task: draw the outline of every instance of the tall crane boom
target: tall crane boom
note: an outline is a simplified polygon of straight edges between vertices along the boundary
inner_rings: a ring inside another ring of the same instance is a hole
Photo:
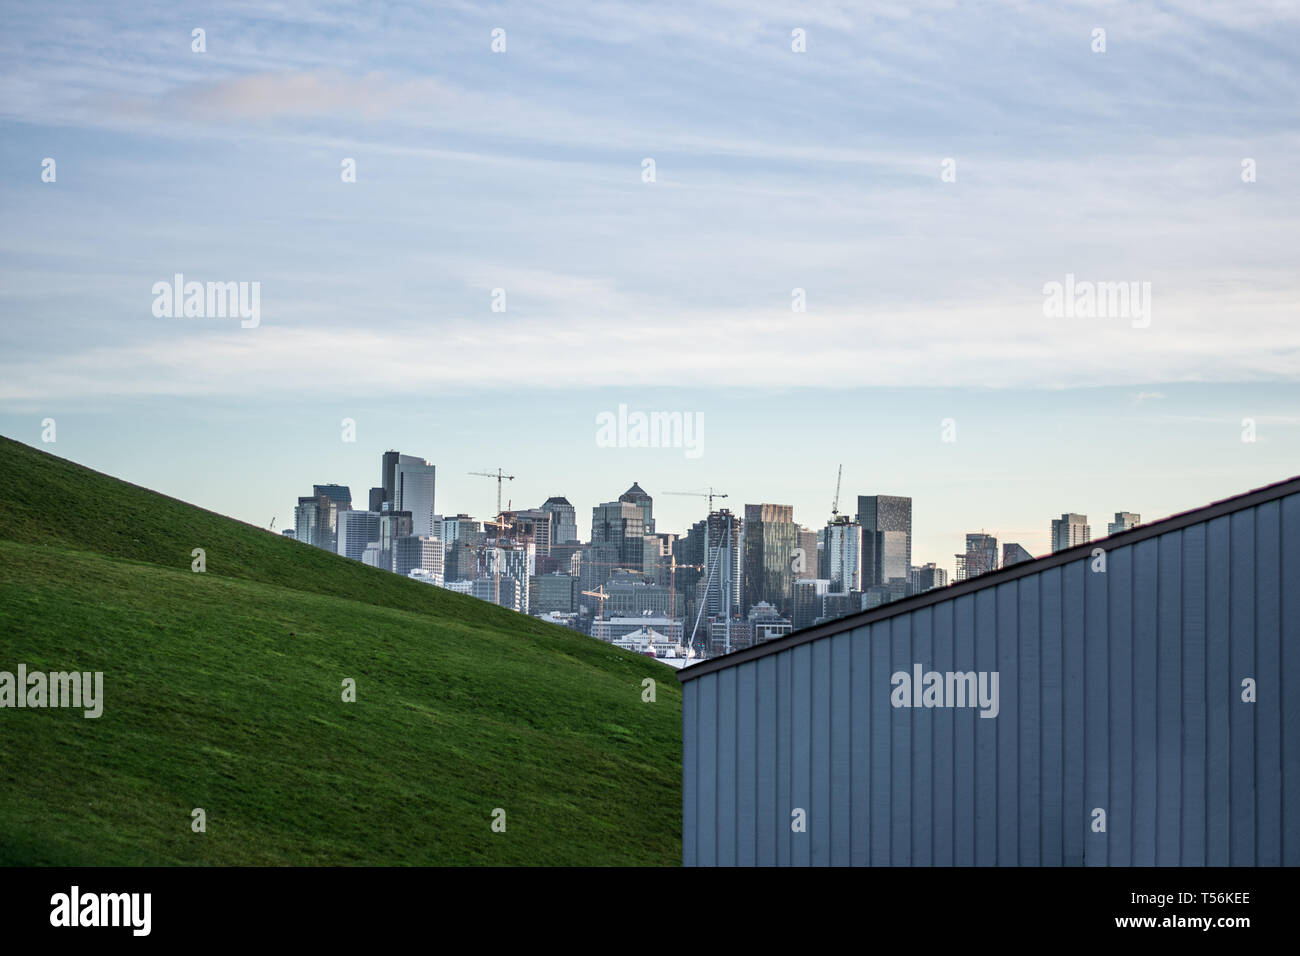
[[[514,480],[516,476],[510,475],[505,475],[500,467],[496,473],[476,472],[470,472],[469,475],[492,478],[496,479],[498,484],[497,499],[497,511],[496,513],[499,519],[502,512],[501,504],[502,492],[502,484],[503,480]]]
[[[713,513],[712,501],[716,497],[721,499],[729,496],[725,493],[717,492],[714,488],[710,486],[707,492],[678,492],[674,491],[664,492],[664,494],[683,496],[688,496],[705,497],[708,499],[709,513]]]
[[[838,504],[841,489],[842,471],[842,464],[840,464],[837,475],[837,481],[834,499],[832,509],[832,515],[837,517],[839,513]]]

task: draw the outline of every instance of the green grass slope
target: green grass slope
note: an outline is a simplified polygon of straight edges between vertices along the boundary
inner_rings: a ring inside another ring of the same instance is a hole
[[[0,437],[0,671],[103,671],[104,712],[87,720],[80,710],[0,708],[0,864],[582,864],[677,865],[680,861],[680,688],[671,669],[597,641],[460,595],[381,572],[103,475]],[[191,549],[206,549],[207,573],[191,571]],[[657,702],[642,702],[642,680],[655,679]],[[342,702],[343,679],[356,680],[357,702]],[[193,833],[191,811],[206,812],[207,832]],[[494,809],[505,810],[505,832],[492,830]]]

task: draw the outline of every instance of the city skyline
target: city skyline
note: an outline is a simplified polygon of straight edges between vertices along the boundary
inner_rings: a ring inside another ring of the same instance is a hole
[[[328,497],[338,502],[338,554],[344,555],[343,515],[350,511],[379,519],[390,511],[406,515],[399,491],[389,500],[382,482],[389,481],[390,462],[400,485],[401,464],[415,464],[428,474],[429,496],[425,504],[433,521],[426,529],[411,527],[411,537],[434,537],[449,546],[456,536],[444,537],[442,519],[455,523],[469,519],[481,528],[503,516],[509,524],[498,533],[509,539],[517,536],[519,516],[531,521],[552,511],[545,536],[536,540],[548,552],[552,544],[571,544],[594,549],[609,548],[610,565],[639,563],[644,538],[666,535],[682,541],[693,526],[724,513],[729,514],[748,537],[751,525],[785,521],[802,533],[836,532],[842,524],[858,530],[848,556],[856,565],[849,589],[862,591],[894,579],[909,579],[915,572],[934,566],[946,572],[950,581],[962,574],[958,552],[958,565],[947,565],[939,559],[911,556],[912,497],[904,495],[845,495],[847,501],[857,501],[857,514],[845,510],[820,522],[807,522],[794,515],[792,505],[776,502],[730,503],[730,492],[705,505],[703,516],[678,529],[666,530],[653,515],[661,500],[634,481],[625,492],[594,503],[586,537],[579,519],[572,540],[561,529],[581,511],[566,494],[551,494],[541,505],[516,504],[502,496],[502,510],[476,513],[438,507],[431,494],[437,463],[388,448],[382,455],[380,485],[368,488],[366,497],[351,491],[350,483],[313,484],[313,496],[299,497],[299,505]],[[1090,534],[1087,514],[1067,513],[1048,519],[1050,549],[1037,553],[1016,542],[999,543],[996,529],[963,532],[968,558],[973,539],[990,539],[991,557],[979,561],[979,574],[1012,563],[1044,556],[1081,543],[1101,540],[1142,523],[1140,513],[1117,510],[1105,533]],[[879,556],[889,550],[880,537],[873,548],[869,542],[873,526],[879,535],[898,532],[906,536],[906,544],[899,542],[896,555],[880,563]],[[829,550],[823,575],[810,572],[806,577],[825,577],[837,586],[846,582]],[[749,589],[747,558],[742,550],[738,555],[736,590]],[[1058,527],[1065,519],[1078,519],[1079,526],[1066,541],[1059,537]],[[352,501],[376,501],[376,494],[383,503],[381,510],[352,507]],[[709,491],[696,490],[659,493],[707,498]],[[297,522],[280,530],[304,541]],[[784,543],[791,555],[800,545],[797,535]],[[740,615],[748,609],[748,602],[735,608]],[[477,477],[491,477],[488,472],[470,472]],[[529,525],[525,536],[535,537]],[[346,554],[359,561],[361,554]],[[1156,521],[1176,513],[1161,514]]]

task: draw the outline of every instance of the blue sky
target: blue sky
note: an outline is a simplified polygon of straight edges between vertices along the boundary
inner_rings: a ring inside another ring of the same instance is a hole
[[[313,481],[374,485],[383,448],[424,455],[439,464],[439,510],[487,513],[493,484],[464,473],[505,466],[516,506],[565,493],[584,516],[636,480],[655,496],[665,531],[700,517],[702,501],[659,494],[714,485],[745,501],[789,502],[809,527],[825,521],[841,461],[846,494],[895,493],[916,498],[914,559],[950,566],[966,531],[985,529],[1042,553],[1051,516],[1086,511],[1097,534],[1117,509],[1157,517],[1300,473],[1300,333],[1296,241],[1300,212],[1295,5],[1247,3],[446,3],[4,4],[0,47],[0,433],[39,445],[43,417],[58,422],[52,452],[254,523],[284,522]],[[259,281],[262,323],[154,317],[151,286],[179,272],[196,281]],[[619,406],[703,414],[704,450],[597,448],[595,417]],[[1150,327],[1114,317],[1045,318],[1042,287],[1071,274],[1090,281],[1151,283]],[[341,418],[357,420],[357,442],[340,442]],[[939,441],[942,419],[956,419],[957,442]],[[340,181],[342,159],[356,159],[357,182]],[[40,181],[44,157],[57,160],[56,182]],[[490,51],[492,29],[506,30],[506,52]],[[791,311],[792,289],[805,289],[807,312]],[[206,30],[206,53],[191,51],[193,28]],[[806,30],[807,52],[791,52],[794,28]],[[490,310],[494,288],[506,289],[507,311]],[[1243,418],[1256,421],[1256,442],[1241,441]],[[656,182],[642,182],[643,159],[655,159]],[[1092,52],[1095,28],[1106,30],[1106,52]]]

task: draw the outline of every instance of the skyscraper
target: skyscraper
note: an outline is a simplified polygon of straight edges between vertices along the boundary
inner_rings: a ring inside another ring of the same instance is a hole
[[[1130,529],[1141,523],[1140,514],[1127,512],[1116,512],[1114,521],[1108,524],[1108,535],[1114,535]]]
[[[818,577],[818,531],[804,528],[800,526],[796,532],[798,553],[794,557],[792,564],[795,579],[805,579]]]
[[[378,565],[391,571],[394,567],[395,540],[412,535],[412,515],[408,512],[391,510],[380,513],[380,529]]]
[[[338,511],[342,512],[352,509],[352,497],[349,486],[334,484],[318,484],[313,486],[313,494],[317,496],[325,495],[335,502]]]
[[[741,592],[740,536],[741,530],[739,518],[727,509],[722,509],[709,515],[706,530],[706,556],[703,580],[708,582],[705,588],[706,613],[710,615],[723,615],[725,606],[724,595],[729,594],[730,611],[732,616],[742,615]]]
[[[966,534],[966,553],[956,555],[957,565],[955,579],[961,581],[998,569],[998,543],[996,537],[981,532]]]
[[[635,481],[632,486],[620,496],[618,501],[635,504],[642,517],[643,525],[642,534],[648,534],[654,533],[655,529],[653,514],[653,500]]]
[[[793,628],[800,629],[811,626],[814,622],[823,616],[824,600],[831,588],[831,582],[825,579],[803,578],[795,581],[793,589]]]
[[[558,496],[552,496],[543,503],[540,510],[548,511],[552,513],[551,545],[577,543],[579,539],[576,521],[576,511],[573,505],[566,498]]]
[[[445,517],[442,522],[440,536],[444,544],[444,581],[467,580],[473,579],[478,561],[479,550],[484,543],[485,533],[480,522],[465,514],[460,514],[453,517]]]
[[[877,495],[873,496],[857,496],[857,523],[861,525],[863,538],[862,583],[859,589],[886,584],[891,579],[901,578],[905,580],[910,576],[912,531],[912,499],[908,497]]]
[[[1060,519],[1053,519],[1051,523],[1051,539],[1053,552],[1061,551],[1086,542],[1090,540],[1090,529],[1086,515],[1071,513],[1063,513]]]
[[[338,513],[337,530],[337,553],[353,560],[361,561],[368,544],[380,541],[380,512],[348,510]]]
[[[394,510],[391,504],[394,500],[395,475],[396,467],[401,456],[399,452],[392,450],[384,452],[382,458],[381,475],[382,503],[390,503],[390,510]],[[379,510],[383,511],[382,506]]]
[[[823,550],[827,577],[832,583],[832,592],[845,593],[852,591],[862,591],[864,546],[863,526],[841,514],[825,527]]]
[[[620,500],[599,504],[593,508],[591,543],[593,554],[592,560],[603,564],[641,569],[644,558],[645,513],[638,502]]]
[[[503,511],[503,520],[510,526],[506,531],[511,538],[518,540],[528,540],[533,542],[537,555],[547,555],[551,554],[553,512],[542,509],[526,509],[513,511]]]
[[[436,536],[438,529],[434,528],[435,505],[435,484],[436,466],[425,460],[414,456],[400,455],[394,473],[392,510],[410,512],[412,519],[412,535]]]
[[[666,587],[670,585],[673,576],[670,565],[674,551],[673,549],[677,535],[670,533],[655,533],[643,535],[643,571],[656,583]]]
[[[398,574],[409,575],[411,571],[419,569],[426,573],[434,583],[441,585],[443,581],[444,569],[444,551],[442,542],[435,537],[429,536],[410,535],[396,538],[394,542],[393,569]]]
[[[329,551],[336,551],[336,542],[338,507],[337,503],[324,494],[300,497],[295,512],[295,539]]]
[[[744,547],[742,600],[744,612],[765,601],[783,613],[790,613],[794,572],[795,551],[798,546],[798,527],[793,523],[792,506],[773,504],[746,504],[743,532]]]

